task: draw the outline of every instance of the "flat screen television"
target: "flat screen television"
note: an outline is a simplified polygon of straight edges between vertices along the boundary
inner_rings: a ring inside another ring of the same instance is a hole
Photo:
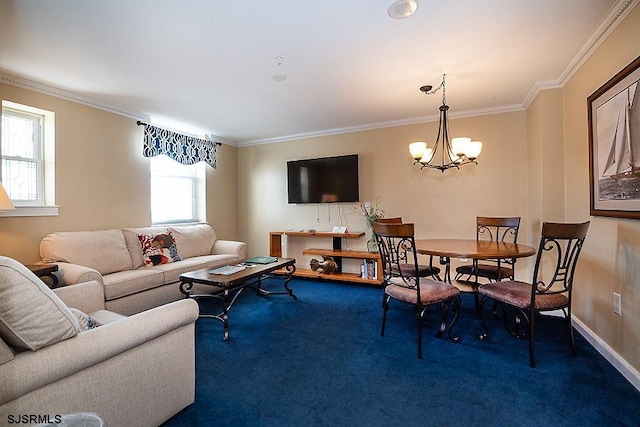
[[[287,161],[287,170],[288,204],[314,203],[353,202],[359,201],[359,191],[358,154],[332,157]]]

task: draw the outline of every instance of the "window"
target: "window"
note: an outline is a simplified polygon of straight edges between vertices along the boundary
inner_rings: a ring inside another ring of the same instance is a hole
[[[151,218],[153,224],[200,222],[205,221],[205,171],[203,162],[192,165],[183,165],[171,159],[164,154],[150,158],[151,186]]]
[[[55,176],[54,163],[54,113],[47,111],[7,101],[2,101],[2,118],[0,140],[1,168],[1,179],[4,187],[17,209],[4,215],[19,216],[57,215],[57,208],[54,201]]]

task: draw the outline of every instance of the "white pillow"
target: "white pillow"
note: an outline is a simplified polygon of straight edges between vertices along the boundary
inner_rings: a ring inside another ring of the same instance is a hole
[[[126,245],[124,236],[122,231],[118,229],[109,230],[58,232],[46,236],[41,242],[40,247],[41,258],[46,262],[66,262],[92,268],[104,275],[120,271],[131,270],[133,266],[132,260]]]
[[[13,259],[0,256],[0,336],[4,342],[18,350],[36,350],[40,348],[75,336],[80,330],[80,326],[76,318],[61,300],[54,293],[51,289],[26,267]]]
[[[173,234],[178,249],[178,253],[181,259],[187,259],[195,256],[210,255],[212,252],[214,244],[216,240],[216,234],[212,227],[208,224],[199,224],[187,226],[177,226],[168,228]]]

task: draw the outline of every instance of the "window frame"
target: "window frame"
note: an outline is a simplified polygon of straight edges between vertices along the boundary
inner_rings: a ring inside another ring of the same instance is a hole
[[[39,150],[39,157],[40,167],[37,177],[38,201],[11,200],[17,209],[10,211],[0,211],[0,217],[15,216],[57,216],[60,208],[55,203],[55,113],[42,109],[5,100],[2,100],[2,115],[8,110],[17,115],[34,116],[40,117],[41,123]],[[1,135],[0,131],[0,144],[2,144]]]
[[[205,189],[206,177],[206,172],[203,161],[192,165],[183,165],[176,161],[165,155],[159,155],[150,158],[150,210],[151,222],[153,226],[161,226],[181,224],[188,224],[204,222],[205,220],[206,193]],[[173,179],[182,181],[187,180],[192,183],[191,206],[192,218],[176,218],[168,220],[159,220],[154,217],[154,205],[153,184],[154,177],[166,179]],[[152,162],[160,162],[174,162],[177,168],[172,171],[158,173]],[[188,174],[184,173],[184,171],[191,169],[192,173]],[[179,168],[182,169],[181,173],[174,172]]]

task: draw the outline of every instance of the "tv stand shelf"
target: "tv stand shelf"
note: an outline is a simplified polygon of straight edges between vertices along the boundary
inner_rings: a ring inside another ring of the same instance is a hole
[[[282,235],[290,237],[332,238],[333,243],[332,248],[308,248],[303,250],[301,254],[308,255],[316,255],[333,257],[339,267],[339,272],[331,274],[326,274],[309,269],[297,268],[294,276],[365,284],[374,285],[380,285],[382,282],[381,278],[382,272],[381,260],[378,254],[364,251],[343,250],[341,244],[341,238],[348,238],[355,239],[365,236],[364,232],[351,233],[353,232],[341,233],[298,231],[278,231],[274,232],[270,232],[269,241],[270,256],[282,257]],[[359,273],[348,273],[342,271],[342,258],[369,260],[375,261],[377,269],[377,276],[373,279],[363,279]]]

